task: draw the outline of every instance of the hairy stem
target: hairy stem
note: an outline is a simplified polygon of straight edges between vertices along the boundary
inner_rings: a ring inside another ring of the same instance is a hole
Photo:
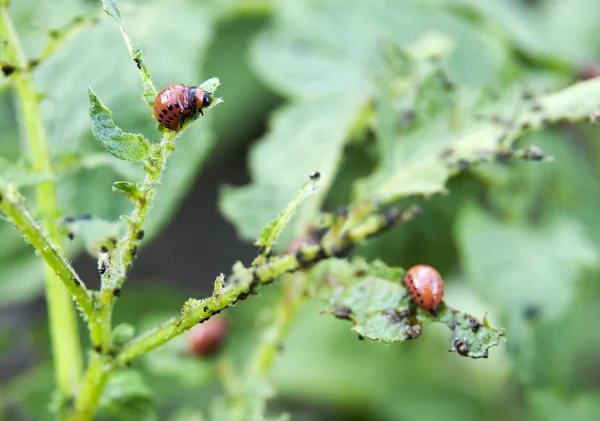
[[[111,348],[112,316],[115,302],[125,281],[143,235],[142,228],[153,202],[156,192],[156,187],[159,183],[165,170],[168,158],[174,147],[175,132],[169,132],[164,134],[161,142],[156,149],[155,158],[146,163],[146,177],[140,188],[141,193],[136,200],[134,209],[128,218],[129,226],[124,235],[118,241],[117,246],[113,251],[102,254],[100,258],[108,262],[106,271],[102,276],[101,290],[97,305],[94,311],[94,315],[90,320],[90,328],[92,345],[94,349],[91,362],[86,373],[75,408],[75,419],[84,421],[92,418],[109,375],[114,367]]]
[[[48,266],[45,272],[47,301],[49,316],[53,356],[55,363],[55,376],[59,390],[66,395],[71,394],[82,373],[83,362],[75,309],[69,291],[62,286],[73,281],[73,277],[58,279],[55,269]],[[39,96],[35,89],[32,76],[28,68],[28,62],[19,42],[11,21],[5,9],[0,6],[0,34],[3,34],[6,44],[7,59],[19,68],[10,76],[17,92],[19,107],[19,114],[22,118],[22,126],[25,133],[26,144],[31,162],[32,171],[52,176],[53,172],[47,138],[39,104]],[[47,180],[37,184],[35,191],[39,213],[44,221],[43,226],[47,233],[47,239],[59,249],[62,245],[62,239],[58,225],[59,212],[57,204],[56,186],[54,181]]]
[[[63,283],[64,286],[73,297],[81,310],[84,317],[88,319],[91,317],[93,305],[90,295],[83,282],[73,268],[63,256],[58,247],[51,242],[24,207],[19,198],[16,189],[11,187],[5,189],[0,186],[0,209],[19,230],[32,245],[36,251],[46,262],[50,270],[58,277],[58,281]]]
[[[106,264],[101,279],[101,289],[97,307],[90,323],[91,340],[94,351],[91,364],[86,373],[75,407],[74,419],[85,421],[91,419],[95,412],[108,377],[115,366],[112,355],[111,335],[112,331],[112,315],[116,298],[120,295],[120,291],[135,258],[139,244],[144,235],[142,228],[155,196],[157,187],[165,170],[168,157],[174,149],[174,143],[177,133],[168,131],[164,134],[160,143],[153,153],[153,157],[146,162],[146,177],[140,189],[141,194],[136,198],[135,207],[128,219],[129,226],[126,232],[118,241],[117,248],[109,253],[102,253],[98,260],[101,265]],[[123,38],[130,53],[139,70],[144,90],[143,98],[150,109],[157,93],[148,70],[133,46],[118,16],[113,15],[104,10],[116,20],[120,27]]]
[[[388,212],[384,215],[373,215],[349,230],[340,238],[335,239],[328,244],[306,245],[302,246],[295,255],[287,255],[273,258],[267,263],[258,267],[247,268],[237,271],[227,278],[226,283],[222,290],[203,300],[189,300],[184,306],[180,315],[167,321],[160,326],[141,335],[133,340],[121,350],[116,359],[117,364],[126,364],[149,351],[158,347],[195,325],[208,319],[213,315],[218,314],[224,309],[246,298],[259,286],[271,283],[280,276],[314,264],[326,258],[345,254],[358,242],[384,231],[399,222],[408,220],[420,213],[419,208],[412,207],[401,211]]]
[[[419,213],[419,208],[412,207],[402,211],[389,212],[384,215],[372,215],[348,230],[338,242],[330,245],[321,244],[301,246],[296,254],[273,258],[267,263],[258,267],[244,268],[236,271],[230,276],[219,290],[214,292],[212,296],[203,300],[190,299],[185,304],[180,315],[167,321],[160,326],[141,335],[130,342],[112,359],[110,352],[105,349],[96,347],[96,352],[84,380],[84,384],[76,404],[75,420],[87,421],[94,412],[109,375],[118,366],[127,365],[135,359],[160,346],[197,324],[209,318],[241,300],[245,299],[261,285],[269,284],[282,275],[314,264],[326,258],[346,253],[358,242],[384,231],[399,222],[411,219]],[[131,227],[117,254],[125,257],[120,264],[131,262],[131,252],[136,242],[137,235],[133,235],[139,228],[138,222],[143,222],[146,212],[136,206],[132,216]],[[260,358],[263,362],[257,369],[262,370],[267,369],[272,358],[270,346],[261,352]],[[109,282],[112,286],[102,287],[107,291],[122,284],[123,278],[116,277]],[[283,335],[294,313],[289,312],[283,325],[279,329]],[[112,304],[114,300],[114,293],[106,295],[106,303]],[[166,159],[157,165],[164,170]],[[104,338],[106,333],[98,332],[98,339]],[[133,219],[134,215],[140,216],[141,220]],[[164,152],[168,153],[169,147],[165,147]],[[103,357],[107,362],[101,364]],[[108,355],[100,354],[108,351]]]
[[[147,162],[145,179],[140,189],[142,193],[136,201],[134,209],[128,218],[129,226],[124,236],[120,238],[116,249],[111,254],[111,265],[108,269],[108,276],[103,277],[96,320],[92,326],[92,341],[95,346],[110,347],[111,318],[115,301],[126,279],[127,273],[131,267],[143,234],[142,228],[154,199],[156,192],[156,187],[160,182],[165,169],[168,157],[173,148],[175,133],[170,132],[165,134],[158,149],[158,156],[156,160]]]

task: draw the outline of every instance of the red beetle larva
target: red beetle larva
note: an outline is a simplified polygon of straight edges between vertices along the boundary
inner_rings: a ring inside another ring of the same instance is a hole
[[[410,294],[419,307],[431,311],[435,311],[443,298],[444,290],[444,284],[440,275],[433,267],[425,265],[417,265],[410,268],[405,275],[403,281]]]
[[[166,87],[157,94],[153,108],[154,115],[157,121],[163,126],[175,131],[179,131],[184,121],[192,115],[196,116],[198,112],[202,115],[202,109],[210,105],[211,101],[210,94],[199,87],[191,87],[181,84],[173,84]]]

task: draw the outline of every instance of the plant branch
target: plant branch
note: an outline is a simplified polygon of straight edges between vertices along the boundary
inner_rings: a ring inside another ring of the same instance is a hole
[[[346,255],[356,243],[386,230],[399,222],[410,220],[421,212],[416,206],[398,212],[389,212],[384,215],[372,215],[353,228],[349,229],[343,237],[325,244],[307,245],[302,246],[295,255],[287,255],[273,258],[267,263],[261,266],[252,268],[245,268],[234,272],[227,280],[222,290],[203,300],[189,300],[185,304],[180,315],[169,320],[160,326],[141,335],[133,340],[123,348],[116,358],[117,364],[127,364],[136,358],[160,346],[193,326],[206,320],[230,306],[254,293],[258,286],[271,283],[281,275],[314,265],[320,261],[330,257],[341,257]]]
[[[51,175],[49,180],[37,184],[35,191],[39,212],[44,221],[43,225],[47,233],[47,241],[55,245],[46,252],[52,254],[63,245],[58,223],[59,213],[57,202],[56,186],[52,179],[53,171],[47,137],[39,104],[39,96],[35,89],[32,75],[28,67],[28,63],[11,21],[4,7],[0,7],[0,32],[5,40],[5,51],[8,60],[19,69],[10,76],[16,90],[19,106],[19,114],[22,118],[22,125],[33,172]],[[47,267],[46,272],[46,294],[48,306],[53,355],[55,360],[55,376],[59,390],[65,395],[71,394],[82,373],[83,363],[75,310],[69,292],[71,291],[78,300],[84,314],[89,311],[91,306],[89,297],[83,287],[75,287],[75,280],[82,286],[81,281],[74,277],[72,269],[63,271],[66,277],[59,279],[56,275],[56,269],[64,269],[65,260],[54,257],[57,262],[55,268]],[[27,224],[31,222],[26,218],[21,221]],[[67,286],[66,290],[62,287],[61,282]],[[33,239],[40,240],[35,234]]]
[[[173,150],[176,137],[185,131],[185,127],[178,133],[168,131],[164,133],[160,143],[154,149],[145,163],[146,177],[142,184],[137,187],[137,194],[131,197],[135,204],[133,211],[126,219],[129,224],[127,231],[118,241],[116,248],[111,251],[101,250],[99,258],[99,269],[101,273],[101,289],[94,316],[90,322],[90,335],[94,352],[75,405],[74,419],[85,421],[92,418],[109,375],[115,367],[111,340],[112,326],[112,315],[116,299],[119,295],[137,253],[138,246],[144,235],[142,228],[153,202],[156,192],[156,188],[160,183],[170,154]],[[143,99],[151,109],[157,94],[150,73],[142,59],[140,46],[132,44],[126,32],[115,4],[103,3],[105,12],[118,23],[128,50],[139,71],[144,89]]]
[[[103,283],[98,316],[92,318],[92,338],[100,339],[100,346],[94,344],[94,353],[75,406],[75,419],[85,421],[91,419],[110,373],[119,366],[127,365],[140,356],[164,344],[193,326],[206,320],[230,306],[254,293],[259,286],[271,283],[281,275],[311,266],[326,258],[346,255],[355,243],[384,231],[399,222],[408,220],[419,214],[420,209],[413,207],[400,211],[388,212],[383,215],[372,215],[349,230],[336,242],[331,240],[326,244],[307,245],[300,247],[296,254],[272,258],[269,262],[257,267],[237,269],[210,298],[202,300],[189,299],[184,305],[180,315],[169,320],[160,326],[141,335],[127,344],[113,360],[109,344],[107,349],[104,341],[110,341],[110,318],[115,297],[114,288],[120,288],[139,241],[139,230],[145,218],[154,194],[151,189],[145,192],[130,217],[130,227],[114,255],[120,260]],[[159,157],[150,168],[144,185],[152,186],[157,183],[164,168],[175,134],[170,134],[163,137]],[[265,348],[262,367],[269,368],[270,351]],[[291,321],[292,313],[290,313],[282,329]]]
[[[35,67],[52,55],[52,53],[79,33],[85,28],[98,22],[98,18],[96,17],[77,16],[63,28],[56,30],[50,30],[49,33],[50,40],[43,52],[42,52],[38,58],[29,62],[29,67],[34,68]]]
[[[129,270],[137,253],[138,246],[144,234],[142,228],[153,202],[156,192],[156,188],[159,184],[167,164],[168,157],[174,148],[173,142],[177,133],[169,132],[164,134],[162,141],[157,148],[156,159],[146,162],[146,178],[139,188],[140,194],[136,197],[135,207],[127,219],[129,225],[127,231],[118,241],[116,249],[110,253],[110,262],[102,279],[101,290],[98,305],[97,317],[92,324],[92,342],[94,346],[100,346],[104,352],[108,352],[110,346],[111,318],[115,302],[125,281]]]
[[[72,296],[81,310],[84,317],[88,319],[91,317],[93,305],[90,295],[83,282],[70,264],[63,256],[59,248],[52,243],[22,204],[15,187],[11,186],[7,188],[0,187],[0,209],[19,230],[31,244],[39,255],[45,260],[48,265]]]

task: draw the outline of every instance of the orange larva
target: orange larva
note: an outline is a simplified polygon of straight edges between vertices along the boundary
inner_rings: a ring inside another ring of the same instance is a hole
[[[432,267],[425,265],[417,265],[410,268],[405,275],[403,281],[410,294],[418,306],[426,310],[435,311],[443,298],[444,290],[444,283],[439,273]]]
[[[179,131],[183,123],[188,117],[192,116],[196,117],[198,113],[203,114],[201,109],[210,105],[211,101],[210,94],[199,87],[191,87],[181,84],[173,84],[166,87],[158,93],[155,99],[153,109],[154,115],[157,121],[163,126],[175,131]]]

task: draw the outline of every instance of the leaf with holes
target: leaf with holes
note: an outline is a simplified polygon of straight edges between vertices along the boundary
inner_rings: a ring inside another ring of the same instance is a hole
[[[537,98],[531,103],[522,105],[515,114],[515,104],[524,101],[516,90],[509,92],[503,101],[493,100],[472,89],[457,89],[449,108],[434,116],[426,123],[404,133],[395,133],[395,139],[380,146],[381,162],[375,172],[368,177],[357,181],[355,185],[355,197],[360,200],[376,199],[384,203],[415,195],[429,195],[444,192],[447,179],[468,164],[495,159],[510,150],[512,143],[523,134],[555,122],[580,121],[588,118],[598,107],[597,99],[600,95],[600,78],[573,85],[560,91]],[[495,119],[481,120],[476,117],[481,114],[506,116],[505,122]],[[521,158],[541,160],[531,154],[519,153]]]
[[[353,321],[354,325],[351,329],[365,339],[387,343],[393,343],[418,338],[424,326],[436,322],[446,324],[453,334],[450,350],[471,358],[487,358],[489,348],[499,344],[504,335],[502,331],[491,326],[486,317],[481,320],[452,308],[443,302],[439,306],[435,315],[415,306],[401,282],[404,271],[400,268],[392,268],[379,261],[368,263],[363,259],[355,258],[350,262],[343,260],[332,260],[321,263],[311,271],[310,276],[314,280],[312,293],[321,300],[327,303],[327,308],[324,312],[341,319]]]

